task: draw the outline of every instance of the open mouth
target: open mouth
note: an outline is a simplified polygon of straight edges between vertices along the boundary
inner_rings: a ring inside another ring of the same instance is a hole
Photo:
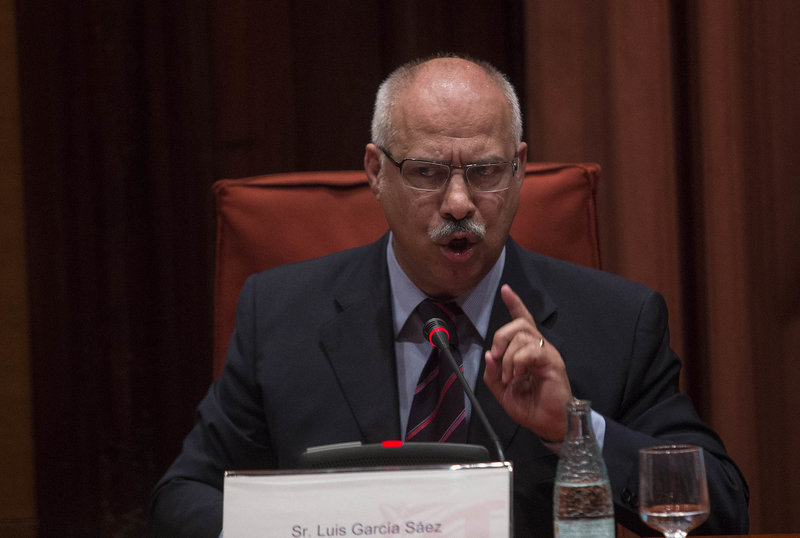
[[[449,237],[449,241],[438,244],[442,253],[446,258],[452,262],[456,262],[463,263],[470,259],[475,252],[474,248],[477,240],[467,235],[463,236]]]
[[[446,248],[451,251],[455,253],[464,253],[472,247],[472,243],[466,238],[455,238],[450,241],[446,244]]]

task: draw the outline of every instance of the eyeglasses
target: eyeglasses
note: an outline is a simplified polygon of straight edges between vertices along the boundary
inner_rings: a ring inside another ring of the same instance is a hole
[[[407,187],[420,191],[433,192],[441,190],[450,179],[453,169],[463,169],[465,180],[472,190],[480,192],[497,192],[506,190],[510,187],[512,178],[518,169],[518,160],[487,163],[479,163],[460,166],[410,158],[404,159],[398,163],[384,147],[378,147],[394,165],[399,168],[404,182]]]

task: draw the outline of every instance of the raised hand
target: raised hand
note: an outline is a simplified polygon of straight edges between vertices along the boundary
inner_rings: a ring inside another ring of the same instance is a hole
[[[501,287],[501,296],[513,320],[497,330],[494,336],[491,348],[485,354],[486,365],[484,381],[508,415],[517,423],[531,430],[544,439],[551,441],[562,441],[566,431],[565,404],[573,398],[563,359],[559,352],[545,340],[539,331],[532,316],[518,295],[506,284]]]

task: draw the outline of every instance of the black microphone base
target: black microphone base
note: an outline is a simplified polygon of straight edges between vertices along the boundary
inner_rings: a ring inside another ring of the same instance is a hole
[[[488,450],[482,445],[450,443],[431,443],[417,442],[403,443],[398,446],[388,446],[381,444],[363,444],[356,442],[308,448],[299,458],[297,467],[307,469],[380,467],[393,466],[408,466],[487,463],[491,461]]]

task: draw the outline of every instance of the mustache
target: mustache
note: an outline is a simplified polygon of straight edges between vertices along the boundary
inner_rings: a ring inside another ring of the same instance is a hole
[[[473,235],[482,240],[486,234],[486,227],[470,218],[464,218],[456,220],[447,220],[428,232],[430,237],[434,241],[438,241],[451,235],[465,233]]]

